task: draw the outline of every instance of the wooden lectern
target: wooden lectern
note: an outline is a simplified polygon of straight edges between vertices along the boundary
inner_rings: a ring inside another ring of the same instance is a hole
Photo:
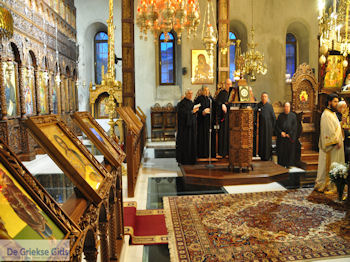
[[[229,167],[232,171],[234,168],[245,169],[253,169],[252,165],[253,147],[254,116],[254,112],[252,108],[246,108],[242,109],[235,107],[231,107],[229,114]]]

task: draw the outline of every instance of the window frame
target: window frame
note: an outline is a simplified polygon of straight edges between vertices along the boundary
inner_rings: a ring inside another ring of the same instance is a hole
[[[102,79],[101,78],[101,83],[98,83],[97,78],[97,62],[96,45],[98,43],[107,43],[108,46],[108,36],[107,32],[104,31],[100,31],[96,33],[94,37],[94,66],[95,82],[96,84],[100,84],[102,83]],[[107,36],[107,40],[96,40],[97,35],[101,33],[105,33]],[[107,68],[104,69],[107,70]]]
[[[159,62],[158,60],[159,66],[159,85],[164,86],[169,86],[176,85],[176,56],[175,58],[176,53],[175,51],[176,37],[175,33],[171,31],[172,32],[168,32],[173,36],[173,39],[171,40],[166,41],[165,39],[163,40],[160,39],[163,33],[163,32],[160,33],[158,37],[158,42],[159,48],[158,47]],[[172,42],[173,44],[173,82],[171,83],[162,83],[162,66],[161,61],[162,63],[161,56],[161,43],[165,43]]]
[[[297,51],[298,53],[297,47],[298,49],[298,41],[296,35],[292,33],[287,33],[286,36],[286,45],[285,43],[286,52],[285,59],[286,63],[285,74],[287,74],[287,45],[293,45],[294,47],[294,74],[290,76],[290,79],[292,79],[292,78],[295,73],[297,69],[297,63],[298,57],[297,59],[298,54]],[[292,35],[295,40],[296,41],[287,41],[287,38],[289,34]]]

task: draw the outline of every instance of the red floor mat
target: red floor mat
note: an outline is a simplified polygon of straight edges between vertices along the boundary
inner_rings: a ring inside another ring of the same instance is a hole
[[[131,236],[131,244],[136,245],[143,245],[164,244],[168,244],[168,235],[165,222],[164,209],[146,210],[137,210],[136,202],[124,202],[124,233]]]

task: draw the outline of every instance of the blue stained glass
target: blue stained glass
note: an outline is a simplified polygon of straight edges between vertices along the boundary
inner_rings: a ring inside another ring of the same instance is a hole
[[[232,40],[236,40],[236,37],[234,33],[230,32],[229,33],[229,39]]]
[[[163,32],[160,36],[160,60],[161,64],[160,69],[160,84],[173,84],[175,83],[174,74],[174,69],[175,71],[174,64],[174,38],[173,34],[169,33],[170,38],[167,42],[163,39],[165,39]]]
[[[288,33],[286,37],[286,74],[289,74],[291,78],[294,74],[296,69],[296,39],[294,35],[289,33]]]
[[[95,40],[99,41],[100,40],[107,40],[108,42],[108,35],[104,32],[100,32],[96,34]]]
[[[235,45],[231,45],[230,48],[230,74],[229,76],[232,80],[233,78],[233,74],[235,70],[235,55],[236,47]]]
[[[104,67],[104,73],[108,72],[107,71],[108,57],[108,37],[106,33],[102,32],[101,32],[96,35],[95,42],[95,52],[96,58],[95,56],[96,68],[96,82],[97,84],[101,84],[102,78],[102,64]]]
[[[235,70],[235,56],[236,46],[234,45],[230,45],[230,72],[229,76],[233,81],[233,74]],[[233,32],[229,32],[229,39],[232,40],[236,40],[236,36]]]
[[[174,40],[174,37],[172,33],[168,33],[169,39],[167,40]],[[160,40],[165,40],[165,35],[163,32],[160,36]]]

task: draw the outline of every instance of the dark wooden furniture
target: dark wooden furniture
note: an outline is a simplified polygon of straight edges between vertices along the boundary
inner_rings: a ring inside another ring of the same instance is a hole
[[[164,141],[166,140],[171,141],[175,141],[175,136],[177,125],[177,119],[176,108],[169,104],[165,107],[161,107],[159,104],[155,104],[151,109],[151,137],[152,141]]]
[[[231,185],[254,184],[258,184],[269,183],[288,179],[288,169],[285,168],[276,164],[271,161],[252,161],[253,169],[246,172],[238,173],[234,173],[229,169],[227,167],[229,163],[227,159],[222,159],[214,163],[216,167],[209,169],[206,163],[195,165],[186,165],[180,166],[181,173],[185,179],[186,183],[203,185],[222,186]]]
[[[128,188],[128,197],[134,197],[135,190],[140,164],[142,159],[146,136],[145,131],[145,124],[141,121],[136,121],[137,117],[135,113],[131,110],[124,107],[119,107],[116,109],[120,117],[124,120],[126,127],[126,145],[125,143],[126,151],[127,166]]]
[[[250,108],[242,109],[231,107],[229,114],[229,167],[232,171],[237,166],[241,171],[244,167],[245,169],[252,168],[253,145],[254,117],[254,111]]]

